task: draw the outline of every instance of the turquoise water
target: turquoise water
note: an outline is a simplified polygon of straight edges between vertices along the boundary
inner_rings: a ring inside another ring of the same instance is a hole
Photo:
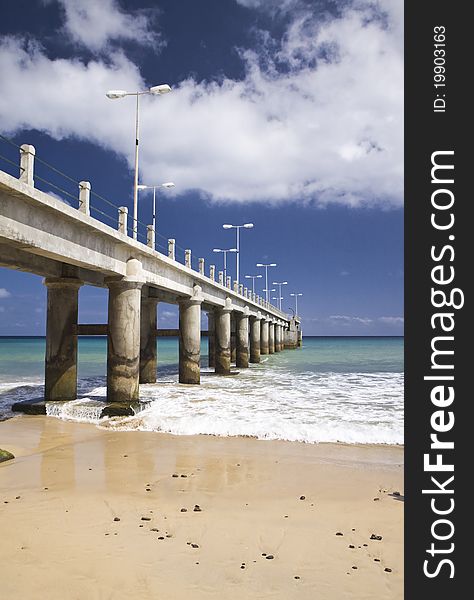
[[[178,357],[178,343],[176,338],[158,338],[158,384],[141,385],[141,399],[151,401],[151,406],[136,417],[118,420],[107,424],[118,428],[166,431],[178,434],[206,433],[220,435],[250,435],[265,439],[285,439],[311,442],[336,441],[367,443],[403,443],[403,338],[306,338],[301,349],[290,350],[264,357],[261,363],[241,372],[237,377],[215,377],[207,366],[207,340],[202,342],[202,386],[184,386],[177,383]],[[0,416],[8,416],[12,402],[42,396],[45,338],[0,338]],[[96,420],[94,412],[85,408],[105,398],[106,338],[79,338],[79,401],[57,416],[79,420]]]

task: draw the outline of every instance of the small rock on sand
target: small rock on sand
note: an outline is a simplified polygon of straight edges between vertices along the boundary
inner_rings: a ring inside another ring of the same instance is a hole
[[[116,522],[120,521],[120,518],[118,517],[114,517],[114,522]]]
[[[380,535],[373,534],[370,536],[370,540],[375,540],[379,541],[382,540],[382,536]]]
[[[151,521],[151,517],[143,517],[142,515],[141,520],[144,521]]]
[[[193,509],[194,512],[201,512],[202,510],[199,505],[195,505]]]
[[[199,548],[199,545],[195,543],[192,543],[190,544],[192,548]]]
[[[334,535],[339,536],[343,536],[343,533],[341,532],[336,532],[336,534]]]
[[[388,568],[385,568],[384,571],[387,572],[392,572],[392,569]]]
[[[303,495],[301,495],[299,499],[301,500],[305,500],[305,496]]]
[[[265,558],[269,560],[275,559],[273,558],[275,557],[271,554],[267,554]]]
[[[175,473],[171,475],[173,476],[172,477],[176,478],[180,476],[179,475]]]
[[[180,512],[187,512],[187,509],[186,508],[182,508],[181,507]]]

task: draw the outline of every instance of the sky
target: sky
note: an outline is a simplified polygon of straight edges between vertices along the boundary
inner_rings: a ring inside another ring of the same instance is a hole
[[[172,88],[170,95],[141,97],[140,124],[140,183],[151,185],[173,180],[175,189],[158,191],[157,231],[159,245],[172,236],[177,240],[179,261],[184,248],[191,248],[195,266],[198,256],[222,269],[222,256],[211,249],[235,247],[235,230],[222,230],[222,224],[254,223],[254,229],[241,231],[241,275],[262,273],[255,263],[278,263],[271,271],[271,281],[289,281],[282,289],[282,308],[290,313],[295,303],[289,293],[302,293],[298,305],[305,335],[403,335],[403,0],[76,0],[4,0],[0,25],[0,133],[17,144],[32,143],[39,157],[76,181],[89,180],[98,196],[92,196],[92,215],[114,227],[117,206],[133,207],[134,97],[110,101],[104,94],[109,89],[136,91],[167,82]],[[44,335],[46,291],[38,276],[0,268],[0,335]],[[36,186],[77,207],[77,185],[38,162]],[[106,322],[107,291],[85,286],[80,291],[80,323]],[[0,169],[16,175],[17,149],[0,139]],[[139,192],[139,239],[144,237],[147,223],[151,223],[151,194]],[[176,327],[177,308],[164,303],[159,309],[159,327]],[[228,254],[231,274],[235,274],[235,258]],[[264,287],[257,279],[257,294]]]

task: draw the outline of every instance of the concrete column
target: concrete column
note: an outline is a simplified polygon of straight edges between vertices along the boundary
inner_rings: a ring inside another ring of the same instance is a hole
[[[200,286],[195,285],[193,289],[193,297],[179,302],[179,382],[186,384],[200,384],[200,359],[201,337],[201,305],[203,300]]]
[[[237,350],[236,345],[236,316],[234,312],[232,312],[231,315],[231,363],[236,363]]]
[[[260,363],[260,357],[261,321],[260,317],[256,317],[252,316],[250,319],[250,363]]]
[[[281,347],[281,328],[280,324],[276,324],[275,327],[275,352],[280,352],[282,348]]]
[[[168,257],[173,260],[175,260],[175,239],[168,239]]]
[[[209,268],[209,277],[213,282],[215,279],[215,265],[210,265]]]
[[[75,400],[77,396],[77,340],[76,329],[78,317],[78,290],[82,284],[80,280],[73,278],[48,278],[43,281],[47,288],[46,356],[45,361],[45,400],[51,401],[60,400]]]
[[[261,327],[260,350],[260,354],[269,354],[269,321],[264,317],[261,321]]]
[[[119,280],[105,280],[109,289],[108,310],[107,378],[107,398],[109,402],[128,402],[137,401],[139,397],[140,355],[140,329],[141,289],[144,283],[141,262],[136,259],[130,259],[127,263],[127,275]]]
[[[270,321],[268,326],[269,334],[269,354],[273,354],[275,351],[275,327],[274,323]]]
[[[208,367],[215,367],[215,321],[214,310],[210,310],[208,313]]]
[[[118,208],[118,231],[124,235],[128,235],[127,227],[128,215],[128,208],[123,206]]]
[[[79,184],[79,211],[89,216],[90,214],[90,194],[91,186],[90,182],[86,181],[80,181]]]
[[[215,311],[215,372],[219,374],[226,375],[230,373],[231,356],[230,343],[231,332],[230,317],[232,309],[231,299],[227,298],[225,307],[217,309]]]
[[[20,173],[19,180],[22,182],[34,187],[34,167],[35,147],[31,145],[27,144],[23,144],[20,148]]]
[[[236,366],[239,368],[248,368],[249,364],[249,322],[248,309],[246,314],[240,314],[236,315],[236,345],[237,349],[236,356]]]
[[[143,287],[141,298],[140,338],[140,370],[139,383],[156,383],[157,371],[157,341],[156,337],[157,321],[157,308],[158,300],[148,295],[149,291]]]

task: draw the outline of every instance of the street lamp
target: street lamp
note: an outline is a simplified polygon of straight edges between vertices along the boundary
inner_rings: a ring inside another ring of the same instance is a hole
[[[245,275],[245,278],[252,279],[252,292],[255,293],[255,279],[258,278],[262,278],[262,275],[260,274],[256,275]]]
[[[257,263],[256,266],[265,268],[265,286],[266,298],[267,303],[268,301],[268,268],[271,267],[277,267],[276,263],[271,263],[267,264]]]
[[[298,297],[304,295],[301,293],[290,293],[290,297],[291,296],[295,298],[295,316],[299,315],[298,314]]]
[[[172,182],[166,182],[161,184],[150,186],[141,184],[137,185],[137,189],[140,190],[153,189],[153,204],[152,211],[153,209],[152,216],[152,226],[154,234],[157,232],[155,227],[156,223],[156,189],[161,188],[167,189],[175,187],[175,184]]]
[[[133,239],[137,239],[138,203],[138,160],[139,138],[139,99],[141,95],[162,95],[171,92],[171,87],[167,84],[163,84],[151,87],[147,90],[134,92],[128,92],[124,90],[109,90],[106,94],[107,98],[114,100],[123,98],[127,96],[136,96],[136,125],[135,130],[136,134],[135,147],[135,162],[134,185],[133,223]]]
[[[226,256],[228,252],[233,252],[233,253],[237,252],[237,248],[225,249],[215,248],[214,247],[213,252],[219,253],[223,253],[224,257],[224,282],[226,281],[227,273],[226,274],[227,266]]]
[[[273,282],[272,285],[276,285],[279,286],[279,297],[280,295],[279,302],[279,308],[281,311],[282,305],[281,307],[282,295],[282,291],[281,289],[283,285],[287,285],[289,283],[286,281],[282,282]]]
[[[233,228],[236,229],[236,249],[237,253],[236,258],[236,280],[239,284],[239,267],[240,245],[240,232],[239,234],[241,228],[245,228],[249,229],[254,227],[253,223],[245,223],[247,224],[240,225],[224,224],[223,227],[225,229],[229,229]]]

